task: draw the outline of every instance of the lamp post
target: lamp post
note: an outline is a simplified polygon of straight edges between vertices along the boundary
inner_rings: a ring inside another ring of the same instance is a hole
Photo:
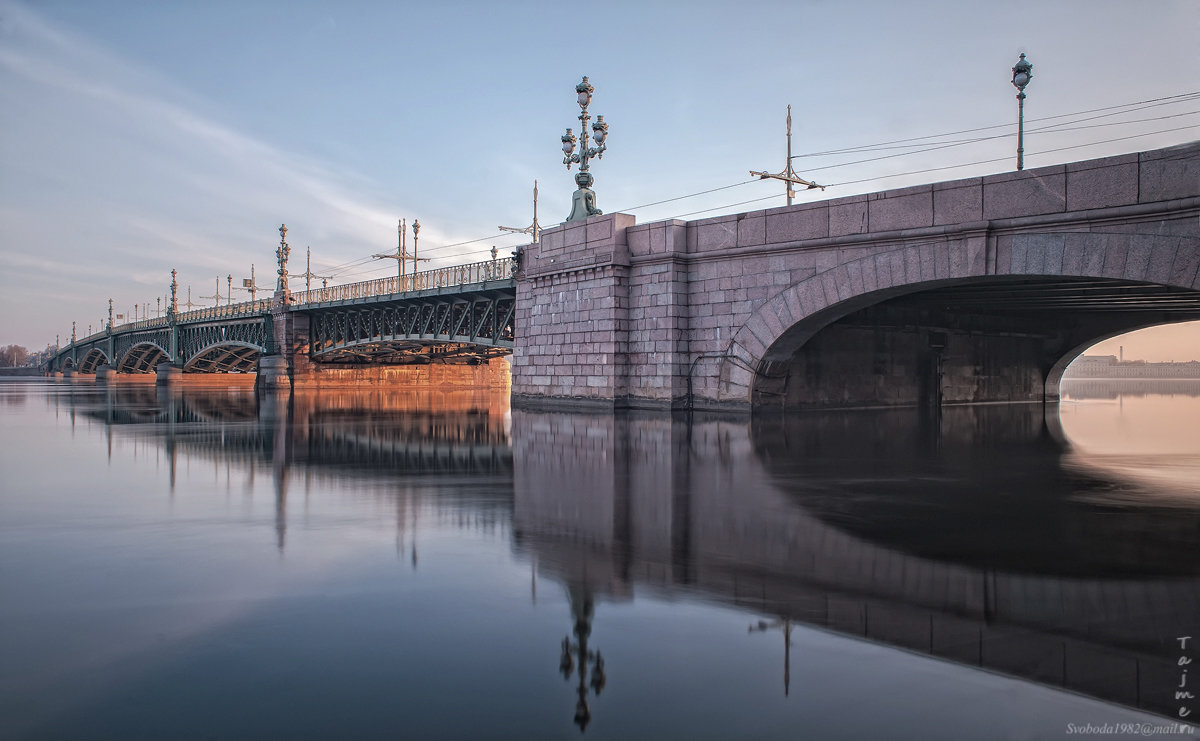
[[[561,138],[564,161],[569,171],[572,164],[580,164],[580,169],[575,178],[578,187],[573,196],[572,210],[566,222],[583,220],[591,216],[603,214],[596,206],[596,195],[591,189],[594,179],[589,170],[589,159],[593,157],[600,159],[606,148],[606,139],[609,128],[602,115],[598,115],[592,127],[592,135],[597,146],[589,148],[588,123],[591,118],[588,109],[594,89],[585,75],[576,87],[577,101],[582,111],[578,118],[581,123],[581,145],[579,153],[574,153],[577,140],[571,128],[567,128],[565,133]]]
[[[177,272],[176,268],[171,270],[172,280],[170,286],[170,302],[168,310],[168,316],[173,320],[178,312],[178,293]]]
[[[290,247],[286,242],[286,237],[287,229],[286,224],[281,224],[279,231],[281,236],[280,241],[280,245],[277,249],[278,273],[279,276],[277,284],[276,292],[285,294],[289,293],[287,263],[290,253]]]
[[[418,235],[420,227],[419,220],[415,219],[414,220],[412,227],[414,238],[414,246],[412,258],[413,262],[414,290],[416,289],[415,281],[416,277],[418,262]]]
[[[1033,65],[1026,60],[1026,55],[1021,53],[1018,61],[1012,69],[1013,76],[1011,82],[1018,90],[1016,97],[1019,103],[1018,143],[1017,150],[1017,171],[1023,170],[1023,107],[1026,96],[1024,91],[1027,84],[1031,81]]]

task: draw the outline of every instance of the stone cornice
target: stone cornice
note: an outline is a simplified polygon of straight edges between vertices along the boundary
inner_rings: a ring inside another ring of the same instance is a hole
[[[1154,203],[1111,207],[1082,211],[1002,219],[980,220],[958,224],[821,238],[791,243],[776,243],[690,253],[661,253],[630,257],[634,267],[672,262],[697,262],[782,254],[841,247],[853,247],[893,243],[910,245],[915,241],[938,241],[946,239],[995,236],[1054,226],[1061,230],[1108,223],[1128,223],[1141,217],[1148,222],[1157,218],[1177,218],[1200,217],[1200,196]]]

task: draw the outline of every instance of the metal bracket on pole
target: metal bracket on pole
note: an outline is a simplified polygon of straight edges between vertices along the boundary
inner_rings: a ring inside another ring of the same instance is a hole
[[[749,175],[757,176],[761,179],[777,179],[786,182],[787,205],[792,206],[795,193],[791,185],[804,185],[808,189],[819,189],[824,190],[825,186],[799,177],[793,168],[792,163],[791,145],[792,129],[791,106],[787,106],[787,157],[785,169],[779,173],[770,173],[750,170]]]

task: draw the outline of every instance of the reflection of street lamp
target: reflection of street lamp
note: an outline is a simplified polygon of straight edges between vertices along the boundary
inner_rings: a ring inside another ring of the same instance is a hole
[[[785,618],[768,623],[769,622],[760,620],[756,625],[749,626],[749,632],[763,632],[775,628],[782,628],[785,642],[785,655],[784,682],[785,696],[789,694],[790,676],[790,654],[792,622],[790,618]]]
[[[574,153],[577,140],[571,128],[567,128],[565,133],[561,138],[564,161],[569,171],[572,164],[579,164],[580,168],[575,178],[578,188],[573,195],[572,210],[567,222],[587,219],[590,216],[601,215],[602,211],[596,207],[595,193],[590,189],[595,180],[590,173],[588,160],[593,157],[600,158],[606,149],[606,139],[609,126],[604,121],[602,115],[597,116],[596,123],[592,125],[592,134],[597,147],[588,147],[588,122],[591,118],[587,109],[594,89],[585,75],[576,87],[577,101],[582,111],[578,118],[581,123],[581,145],[579,153]]]
[[[1013,75],[1012,83],[1018,90],[1017,98],[1019,102],[1019,115],[1017,161],[1017,171],[1023,170],[1023,106],[1026,96],[1024,90],[1032,78],[1032,71],[1033,65],[1026,60],[1026,55],[1021,52],[1018,63],[1012,68]]]
[[[590,662],[592,666],[590,685],[597,698],[606,684],[606,677],[603,658],[599,652],[588,650],[587,641],[591,631],[591,623],[593,615],[593,602],[590,594],[576,594],[573,588],[569,594],[572,611],[575,621],[573,632],[576,638],[574,643],[566,635],[563,640],[560,668],[565,680],[569,681],[578,663],[579,683],[577,689],[578,698],[574,717],[574,721],[583,732],[590,721],[591,714],[587,699],[588,691],[588,667]]]

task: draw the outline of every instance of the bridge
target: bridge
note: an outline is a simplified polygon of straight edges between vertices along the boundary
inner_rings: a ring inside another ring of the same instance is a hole
[[[316,383],[346,370],[484,363],[511,353],[511,396],[516,406],[565,404],[602,407],[777,409],[902,406],[1056,399],[1065,366],[1094,342],[1143,327],[1200,318],[1200,142],[1164,149],[692,221],[673,220],[640,225],[628,214],[601,215],[543,230],[540,241],[523,248],[520,259],[446,268],[410,276],[299,293],[112,328],[66,347],[51,361],[55,369],[165,374],[257,371],[260,385],[284,387]]]
[[[65,347],[51,360],[51,370],[109,378],[113,374],[153,374],[167,382],[184,374],[257,373],[265,385],[288,386],[314,379],[322,368],[330,371],[365,366],[452,364],[478,365],[512,352],[515,261],[506,258],[294,293],[280,290],[272,298],[182,312],[168,311],[167,316],[108,327]]]

